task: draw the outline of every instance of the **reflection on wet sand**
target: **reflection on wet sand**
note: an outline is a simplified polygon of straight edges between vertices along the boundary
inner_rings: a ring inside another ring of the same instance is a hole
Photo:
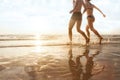
[[[89,54],[89,48],[87,47],[85,47],[85,49],[83,53],[83,55],[77,55],[75,61],[71,58],[73,58],[73,54],[75,53],[72,53],[72,46],[70,46],[70,49],[68,53],[69,55],[69,62],[68,60],[70,70],[72,74],[72,79],[75,80],[88,80],[93,76],[103,71],[104,67],[104,66],[98,68],[100,69],[94,69],[95,68],[97,64],[95,64],[93,60],[95,56],[99,54],[99,50],[95,51],[95,53],[90,55]],[[84,66],[82,63],[81,58],[84,57],[85,57],[86,61],[86,63]],[[94,70],[95,70],[97,71],[95,72]]]
[[[80,57],[80,55],[76,57],[76,62],[74,62],[72,58],[73,58],[72,49],[70,46],[69,55],[69,59],[68,63],[69,61],[70,71],[71,71],[73,80],[79,80],[80,78],[80,76],[82,72],[82,66],[80,60],[81,55]]]
[[[55,56],[49,55],[47,56],[46,56],[42,58],[40,58],[40,61],[39,59],[37,65],[33,65],[27,66],[24,68],[25,72],[28,73],[29,77],[30,75],[31,80],[55,80],[60,78],[61,79],[65,77],[65,76],[69,74],[69,69],[67,69],[68,67],[67,62],[66,64],[67,59],[66,61],[63,59],[55,59]]]
[[[29,76],[30,80],[89,80],[93,76],[97,74],[102,72],[104,70],[104,66],[102,66],[98,64],[96,64],[95,60],[94,62],[94,58],[98,55],[100,50],[98,49],[91,49],[88,47],[77,48],[78,49],[80,50],[76,50],[76,49],[76,47],[74,47],[70,46],[70,47],[67,54],[66,55],[65,57],[65,53],[62,54],[58,57],[54,55],[56,54],[53,54],[47,55],[39,58],[36,64],[37,65],[32,65],[26,66],[25,65],[24,70]],[[92,50],[93,50],[95,51],[91,53]],[[75,51],[72,50],[74,49]]]

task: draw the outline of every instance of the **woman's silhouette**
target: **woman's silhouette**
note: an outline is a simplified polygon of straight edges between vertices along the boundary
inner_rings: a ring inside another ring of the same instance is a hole
[[[88,38],[90,39],[90,34],[89,29],[92,31],[98,36],[99,40],[99,43],[100,45],[103,38],[93,26],[93,24],[95,20],[95,18],[93,14],[93,8],[97,9],[103,16],[104,17],[105,17],[105,13],[104,15],[103,12],[97,7],[93,4],[90,3],[91,0],[85,0],[85,4],[86,8],[83,13],[86,11],[87,13],[87,19],[88,23],[86,27],[86,30]]]

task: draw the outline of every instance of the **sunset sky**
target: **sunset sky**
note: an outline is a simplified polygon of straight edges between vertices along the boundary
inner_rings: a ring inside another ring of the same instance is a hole
[[[67,34],[68,30],[68,23],[71,16],[71,14],[69,14],[69,12],[72,8],[72,0],[0,0],[0,34],[25,34],[32,34],[36,33],[40,34],[53,33],[60,33]],[[95,9],[94,15],[96,19],[94,26],[101,34],[120,34],[120,8],[120,0],[92,0],[91,2],[93,3],[102,10],[105,15],[106,13],[106,18],[105,18],[96,10]],[[85,28],[86,22],[87,24],[86,14],[84,14],[82,24],[81,27],[83,31]],[[75,26],[73,30],[75,31]]]

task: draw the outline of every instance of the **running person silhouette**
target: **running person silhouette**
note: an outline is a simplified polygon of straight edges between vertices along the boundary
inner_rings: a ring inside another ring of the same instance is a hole
[[[99,40],[99,43],[100,45],[103,38],[93,26],[93,24],[95,20],[95,18],[93,14],[93,8],[97,9],[103,16],[104,17],[105,17],[105,13],[104,15],[103,12],[97,7],[93,4],[90,3],[91,0],[85,0],[85,6],[86,8],[83,13],[87,12],[87,19],[88,23],[86,27],[86,30],[88,38],[90,39],[90,34],[89,29],[92,31],[98,36]]]
[[[81,26],[82,18],[81,9],[83,5],[85,7],[83,0],[73,0],[73,10],[72,10],[69,12],[73,14],[72,15],[69,23],[68,32],[69,36],[70,44],[72,44],[72,31],[73,27],[75,24],[76,22],[77,33],[78,31],[81,35],[82,33],[82,35],[85,39],[86,41],[86,45],[89,41],[89,40],[85,34],[80,28]]]

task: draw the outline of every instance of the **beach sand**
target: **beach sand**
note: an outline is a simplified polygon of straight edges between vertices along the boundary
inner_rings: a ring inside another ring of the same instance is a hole
[[[9,59],[4,60],[0,59],[1,63],[0,68],[0,80],[75,80],[73,79],[78,80],[109,80],[107,79],[114,80],[119,80],[120,76],[120,70],[119,65],[120,67],[120,62],[119,57],[120,57],[119,53],[120,51],[119,46],[120,48],[119,44],[104,44],[102,45],[93,45],[86,47],[74,46],[56,46],[44,47],[46,48],[46,52],[41,53],[39,52],[33,52],[28,55],[15,58],[9,60]],[[86,58],[87,56],[87,60]],[[3,62],[5,63],[2,63]],[[78,65],[80,66],[77,66]]]
[[[45,46],[45,45],[38,47],[41,50],[31,50],[34,48],[26,49],[24,47],[24,50],[27,50],[28,53],[20,56],[9,57],[1,56],[0,59],[0,80],[119,80],[120,78],[120,67],[119,69],[120,63],[120,43],[104,43],[100,45],[98,44],[92,44],[88,46],[72,45],[51,45]],[[15,52],[20,55],[19,52],[23,49],[19,48],[19,49],[15,47],[16,51]],[[7,50],[9,50],[9,48],[4,49]],[[0,49],[1,51],[3,50],[1,49]]]

